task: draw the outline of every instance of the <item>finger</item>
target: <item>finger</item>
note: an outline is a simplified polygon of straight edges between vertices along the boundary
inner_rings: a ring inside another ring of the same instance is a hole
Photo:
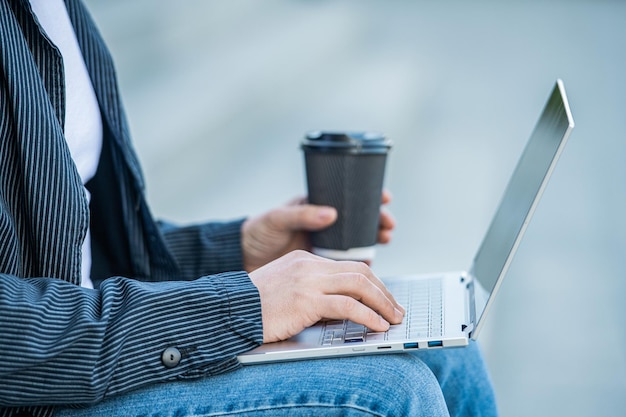
[[[383,283],[364,262],[348,261],[335,261],[309,253],[300,251],[295,251],[287,255],[301,261],[298,267],[299,271],[307,270],[311,272],[315,272],[319,277],[328,276],[337,281],[336,275],[344,273],[348,274],[355,273],[363,275],[369,282],[377,287],[394,306],[398,310],[403,314],[405,313],[404,307],[399,304]]]
[[[325,277],[327,281],[326,286],[326,293],[331,294],[348,296],[360,302],[379,314],[389,322],[396,324],[401,322],[404,314],[397,308],[395,302],[389,293],[385,294],[385,288],[380,288],[362,274],[354,273],[343,273]]]
[[[391,230],[395,228],[396,224],[395,220],[391,213],[384,209],[381,209],[379,221],[379,229],[387,230]]]
[[[395,308],[401,312],[404,317],[405,309],[401,304],[397,302],[395,298],[387,288],[383,282],[373,273],[371,268],[367,265],[361,262],[356,262],[364,268],[366,273],[364,274],[377,288],[383,292],[383,293],[393,304]]]
[[[388,300],[392,302],[395,308],[404,314],[404,309],[395,299],[383,283],[364,262],[343,261],[334,262],[338,269],[335,270],[335,274],[346,273],[348,274],[355,273],[363,275],[369,282],[377,287],[384,295]],[[358,286],[365,284],[356,284]],[[359,279],[358,277],[353,279]]]
[[[387,298],[393,302],[395,307],[401,310],[403,310],[394,297],[389,291],[383,282],[377,277],[369,266],[362,262],[342,261],[338,263],[343,267],[345,272],[357,272],[364,275],[367,279],[379,289]]]
[[[381,211],[378,234],[377,237],[377,242],[381,244],[386,244],[390,242],[392,238],[392,232],[395,228],[395,221],[393,217],[387,212]]]
[[[386,320],[373,310],[351,297],[339,295],[331,295],[320,300],[320,307],[322,311],[321,316],[328,319],[349,320],[363,325],[376,332],[388,331],[390,324]]]
[[[300,230],[313,231],[322,229],[329,226],[336,221],[337,215],[337,211],[333,207],[304,204],[297,204],[282,207],[269,213],[271,223],[281,230]]]
[[[392,232],[388,230],[379,230],[377,240],[378,243],[383,244],[388,244],[392,239]]]
[[[384,205],[390,203],[392,199],[392,197],[391,193],[387,190],[383,190],[382,193],[382,204]]]

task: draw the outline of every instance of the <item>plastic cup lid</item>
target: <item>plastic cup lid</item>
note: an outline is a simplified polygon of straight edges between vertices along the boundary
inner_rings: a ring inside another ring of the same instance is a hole
[[[386,153],[391,147],[391,141],[386,138],[383,134],[375,132],[332,132],[314,131],[306,134],[305,138],[302,143],[302,148],[306,151],[310,150],[315,151],[345,152],[354,153]]]

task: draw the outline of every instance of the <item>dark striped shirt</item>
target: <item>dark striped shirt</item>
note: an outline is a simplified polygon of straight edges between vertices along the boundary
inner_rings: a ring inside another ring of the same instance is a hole
[[[100,105],[107,138],[113,148],[111,177],[119,199],[120,247],[128,248],[129,276],[104,279],[98,291],[80,288],[81,245],[89,222],[89,209],[81,182],[63,136],[64,105],[63,64],[60,56],[35,23],[27,0],[0,0],[0,358],[0,416],[16,415],[25,410],[35,416],[52,414],[55,403],[84,405],[149,384],[223,373],[239,366],[235,355],[257,346],[263,340],[259,294],[246,273],[241,271],[240,221],[179,227],[154,222],[146,203],[141,169],[132,147],[110,56],[87,11],[79,0],[65,0]],[[160,359],[164,349],[175,346],[183,355],[178,366],[167,368]]]

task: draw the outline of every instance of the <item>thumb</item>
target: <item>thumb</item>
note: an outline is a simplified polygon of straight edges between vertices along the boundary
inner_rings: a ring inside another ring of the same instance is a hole
[[[337,212],[335,208],[328,206],[323,206],[306,204],[285,206],[280,209],[273,212],[272,221],[276,226],[280,228],[294,231],[299,230],[313,231],[325,228],[333,224],[336,220],[337,216]]]

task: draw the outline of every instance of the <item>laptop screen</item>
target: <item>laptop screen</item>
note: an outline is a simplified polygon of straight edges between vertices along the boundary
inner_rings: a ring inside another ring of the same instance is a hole
[[[470,272],[491,295],[483,311],[477,311],[478,318],[485,313],[511,261],[555,164],[574,125],[562,81],[558,79],[554,88],[510,180],[498,209],[476,255]],[[479,329],[475,328],[472,337],[475,337]]]

